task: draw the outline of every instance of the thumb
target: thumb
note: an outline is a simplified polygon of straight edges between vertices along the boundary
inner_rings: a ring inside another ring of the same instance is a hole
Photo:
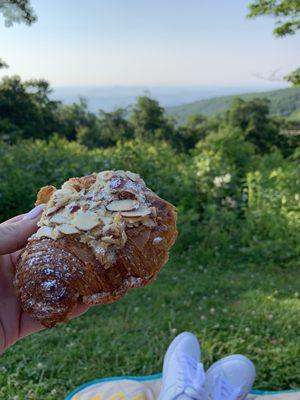
[[[23,248],[26,243],[28,238],[37,230],[37,223],[40,218],[40,215],[45,205],[43,204],[36,207],[24,216],[22,220],[16,222],[0,224],[0,255],[8,254]]]

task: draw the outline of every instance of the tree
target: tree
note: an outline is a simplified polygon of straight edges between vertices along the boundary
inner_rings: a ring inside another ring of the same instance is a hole
[[[13,25],[16,21],[18,23],[23,22],[30,25],[37,20],[37,18],[30,4],[30,0],[0,0],[0,13],[2,13],[4,17],[5,22],[5,26],[9,27]],[[0,69],[9,67],[7,63],[0,58]]]
[[[97,147],[106,147],[114,145],[120,140],[133,138],[133,129],[130,124],[125,118],[126,114],[126,110],[120,108],[112,112],[106,112],[102,110],[99,111],[99,119],[93,113],[91,119],[94,123],[80,126],[77,133],[77,138],[80,143],[85,145],[90,148]]]
[[[0,116],[1,136],[11,143],[20,138],[27,138],[31,137],[38,138],[46,138],[51,135],[57,126],[56,119],[56,112],[59,102],[54,101],[49,98],[50,90],[48,82],[41,80],[22,82],[20,77],[16,76],[5,77],[0,84]]]
[[[281,120],[275,117],[271,117],[269,114],[269,100],[264,98],[256,98],[250,101],[246,101],[240,98],[235,98],[230,109],[225,114],[224,121],[225,125],[240,129],[244,134],[246,140],[254,144],[258,152],[263,153],[268,152],[274,145],[284,152],[288,146],[288,139],[279,133],[281,133]]]
[[[133,126],[136,136],[141,138],[146,139],[152,140],[159,135],[159,130],[165,126],[164,109],[159,105],[158,101],[146,96],[138,97],[137,101],[133,109],[130,120]]]
[[[259,16],[266,15],[272,16],[277,19],[276,23],[277,27],[273,30],[273,34],[278,37],[283,37],[287,35],[292,35],[296,33],[296,31],[300,29],[300,0],[254,0],[249,6],[250,11],[248,15],[249,18],[255,18]],[[295,86],[300,84],[300,68],[298,68],[283,78],[291,83]]]
[[[3,60],[0,58],[0,69],[4,68],[8,68],[9,67],[7,63]]]
[[[78,103],[74,103],[69,105],[59,104],[56,114],[57,120],[56,132],[61,136],[65,137],[69,140],[76,140],[78,133],[82,127],[90,128],[95,125],[96,116],[89,112],[86,99],[81,97]]]
[[[146,96],[142,96],[138,98],[131,115],[130,120],[133,127],[135,136],[151,142],[157,139],[161,139],[169,141],[175,148],[177,147],[175,125],[173,120],[171,117],[165,116],[164,109],[160,106],[158,101]]]
[[[296,33],[296,31],[300,29],[300,0],[256,0],[249,4],[250,11],[248,15],[249,18],[254,18],[258,16],[265,15],[269,15],[274,17],[277,19],[276,23],[277,27],[273,31],[274,35],[282,37],[283,36]]]
[[[200,114],[190,115],[187,121],[186,125],[178,127],[176,131],[177,146],[181,150],[189,150],[195,147],[199,140],[202,140],[206,136],[208,128],[208,121],[206,117]]]
[[[300,84],[300,67],[295,70],[291,72],[291,73],[284,77],[285,80],[289,82],[294,86],[299,86]]]
[[[20,23],[22,22],[28,25],[30,25],[36,21],[37,17],[34,12],[33,8],[31,7],[30,0],[0,0],[0,11],[3,15],[5,20],[5,24],[7,27],[11,26],[15,23]]]

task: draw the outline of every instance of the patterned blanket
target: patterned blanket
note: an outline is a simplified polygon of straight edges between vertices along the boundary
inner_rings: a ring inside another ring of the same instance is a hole
[[[161,387],[161,374],[142,377],[122,377],[99,379],[84,384],[74,390],[67,396],[65,400],[157,400]],[[253,390],[247,397],[247,400],[253,399],[258,400],[300,400],[300,391],[289,391],[269,392],[257,391]]]

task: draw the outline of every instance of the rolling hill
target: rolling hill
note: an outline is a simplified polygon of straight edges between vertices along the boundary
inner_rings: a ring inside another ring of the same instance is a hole
[[[288,89],[283,89],[265,92],[251,93],[247,93],[239,95],[216,97],[209,99],[205,99],[191,103],[166,108],[167,113],[173,115],[180,124],[185,123],[188,117],[189,116],[195,114],[202,114],[207,116],[211,116],[223,113],[225,111],[229,108],[234,98],[239,97],[245,100],[250,100],[256,97],[264,97],[270,99],[270,108],[271,114],[284,116],[295,119],[300,119],[300,88],[286,88]]]

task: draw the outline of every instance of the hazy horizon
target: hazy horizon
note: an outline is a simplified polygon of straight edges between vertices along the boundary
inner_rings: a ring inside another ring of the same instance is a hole
[[[186,86],[123,86],[119,85],[109,86],[77,86],[55,87],[50,97],[60,100],[67,104],[77,102],[81,96],[87,100],[88,107],[92,112],[101,109],[107,111],[111,111],[119,107],[126,108],[134,103],[137,97],[145,94],[159,101],[160,105],[164,107],[170,107],[190,103],[204,99],[208,99],[223,96],[236,95],[253,92],[259,92],[282,89],[289,86],[285,83],[279,84],[275,83],[271,84],[256,86],[233,86],[209,85],[185,87]]]

